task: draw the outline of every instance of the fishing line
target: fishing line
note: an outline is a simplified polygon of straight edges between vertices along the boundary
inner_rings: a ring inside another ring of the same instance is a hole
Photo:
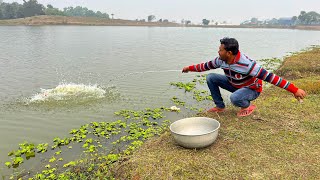
[[[126,74],[121,75],[113,78],[110,80],[108,81],[110,82],[115,80],[118,79],[128,76],[136,74],[140,74],[151,73],[155,73],[170,72],[182,72],[182,70],[162,70],[160,71],[148,71],[134,72]]]

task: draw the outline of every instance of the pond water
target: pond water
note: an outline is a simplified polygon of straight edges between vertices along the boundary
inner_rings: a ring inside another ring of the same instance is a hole
[[[168,83],[181,81],[188,82],[195,77],[195,73],[182,74],[181,69],[185,66],[206,61],[216,57],[219,45],[219,39],[226,36],[234,37],[240,42],[240,50],[251,58],[256,60],[275,57],[281,58],[291,52],[298,51],[307,47],[320,44],[320,31],[312,31],[276,29],[241,29],[209,28],[157,27],[106,27],[84,26],[0,26],[0,33],[0,130],[0,164],[10,159],[7,155],[9,151],[17,148],[18,144],[26,140],[30,142],[38,143],[51,142],[54,137],[67,135],[70,129],[77,128],[81,125],[94,121],[113,121],[117,118],[112,113],[121,109],[128,109],[139,110],[148,107],[154,108],[164,106],[170,107],[174,105],[170,99],[174,96],[185,97],[184,92],[173,87]],[[170,117],[175,120],[186,115]],[[221,73],[220,69],[211,71]],[[223,96],[229,96],[225,92]]]

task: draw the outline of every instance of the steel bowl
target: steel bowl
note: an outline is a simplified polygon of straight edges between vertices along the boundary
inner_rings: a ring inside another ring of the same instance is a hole
[[[176,142],[181,146],[187,148],[203,148],[208,146],[212,144],[216,139],[218,135],[218,130],[220,127],[220,123],[216,120],[211,118],[203,117],[191,117],[193,118],[189,118],[181,119],[172,123],[170,126],[170,130]]]

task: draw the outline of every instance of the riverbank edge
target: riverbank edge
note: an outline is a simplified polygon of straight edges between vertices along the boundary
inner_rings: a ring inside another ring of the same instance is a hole
[[[62,25],[85,26],[136,26],[159,27],[190,27],[213,28],[243,28],[266,29],[286,29],[307,30],[313,30],[320,31],[320,26],[261,26],[239,25],[186,25],[170,22],[146,22],[130,20],[114,19],[108,19],[92,17],[78,17],[56,16],[51,16],[43,15],[41,16],[36,16],[25,18],[5,20],[0,20],[0,26],[37,26],[58,25]]]
[[[273,86],[264,90],[260,97],[254,101],[258,108],[250,117],[239,118],[235,115],[238,109],[234,107],[228,107],[227,112],[221,114],[209,113],[201,113],[197,115],[217,119],[221,124],[217,141],[208,148],[197,150],[184,149],[176,145],[169,131],[156,138],[148,141],[132,155],[114,165],[112,169],[115,179],[270,179],[289,179],[293,178],[312,179],[318,179],[320,168],[320,115],[319,111],[320,93],[320,47],[316,47],[285,58],[281,66],[275,73],[289,80],[301,88],[307,90],[308,96],[303,103],[298,103],[291,94],[280,88]]]

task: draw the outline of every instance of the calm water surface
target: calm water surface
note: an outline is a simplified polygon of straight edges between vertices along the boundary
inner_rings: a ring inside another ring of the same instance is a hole
[[[116,119],[112,113],[124,108],[138,110],[148,107],[173,106],[170,100],[174,95],[184,97],[183,92],[171,87],[168,83],[180,81],[187,82],[194,78],[195,73],[183,74],[178,71],[166,71],[170,70],[181,70],[184,66],[209,60],[217,55],[219,41],[223,36],[235,37],[240,42],[240,50],[253,59],[259,60],[263,58],[282,57],[290,52],[298,51],[307,47],[320,44],[320,31],[285,30],[267,29],[230,29],[196,28],[135,27],[96,27],[74,26],[46,26],[34,27],[18,26],[10,27],[0,26],[0,164],[8,160],[7,153],[11,150],[16,149],[18,144],[26,140],[36,143],[51,142],[54,137],[65,137],[71,129],[92,121],[112,121]],[[172,120],[180,117],[176,116]]]

